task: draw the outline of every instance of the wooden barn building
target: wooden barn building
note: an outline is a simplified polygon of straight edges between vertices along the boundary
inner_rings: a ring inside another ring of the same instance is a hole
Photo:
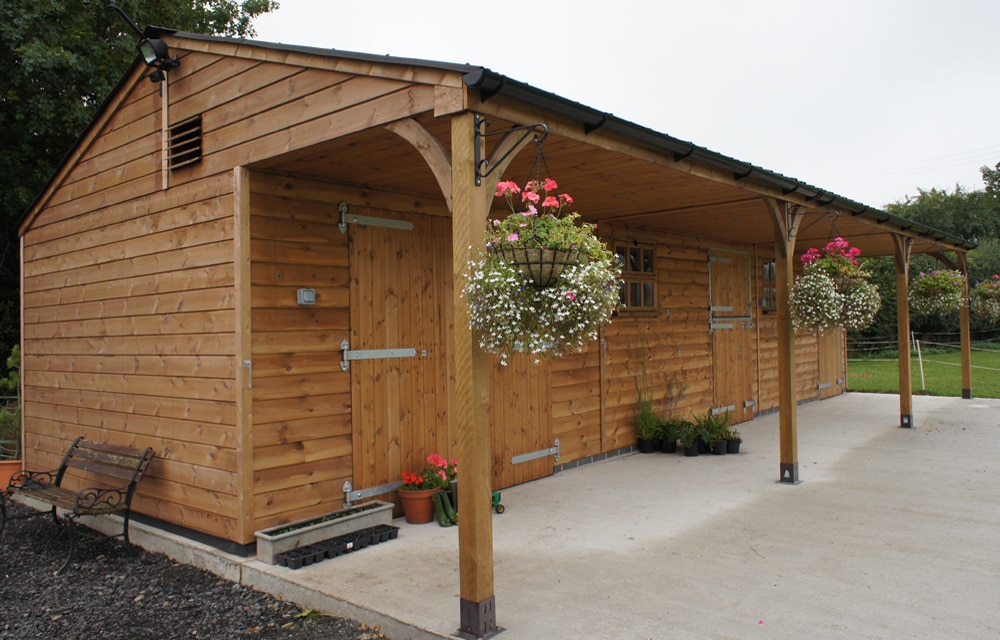
[[[151,28],[146,36],[163,40],[178,63],[149,67],[137,58],[22,222],[22,335],[25,457],[28,467],[53,468],[75,436],[155,449],[156,457],[133,503],[139,514],[236,546],[251,545],[257,530],[341,507],[345,482],[362,489],[400,480],[401,471],[419,469],[430,452],[458,458],[463,477],[485,463],[494,489],[546,476],[560,467],[628,451],[635,445],[634,405],[639,377],[646,374],[660,400],[672,379],[686,385],[681,414],[730,409],[737,423],[781,408],[783,480],[796,480],[795,403],[843,393],[847,376],[844,333],[793,333],[784,302],[797,254],[841,234],[866,255],[897,255],[904,284],[909,252],[948,253],[960,264],[971,243],[534,88],[484,68],[198,35]],[[626,260],[625,291],[628,305],[581,354],[539,363],[518,356],[506,367],[474,346],[458,280],[481,240],[497,180],[528,178],[541,126],[549,172],[575,199],[575,207]],[[512,457],[553,447],[558,438],[559,454],[513,465]],[[485,462],[461,457],[487,441]],[[909,394],[902,394],[901,415],[909,417]]]

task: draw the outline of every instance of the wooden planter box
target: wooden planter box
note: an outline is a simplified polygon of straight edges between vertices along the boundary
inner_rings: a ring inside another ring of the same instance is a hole
[[[256,558],[269,564],[277,564],[277,554],[366,528],[391,524],[393,503],[375,500],[319,516],[277,526],[255,532],[257,540]]]

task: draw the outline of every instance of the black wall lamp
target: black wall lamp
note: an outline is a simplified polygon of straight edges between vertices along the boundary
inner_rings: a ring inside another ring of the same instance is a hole
[[[153,83],[162,82],[165,78],[165,72],[175,68],[179,66],[179,59],[170,57],[168,46],[163,40],[147,37],[120,7],[112,0],[109,3],[109,7],[119,13],[138,35],[140,39],[138,43],[137,48],[146,65],[155,69],[148,77]]]

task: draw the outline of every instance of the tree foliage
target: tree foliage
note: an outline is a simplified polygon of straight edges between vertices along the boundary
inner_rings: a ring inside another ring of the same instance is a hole
[[[981,172],[985,185],[985,190],[968,191],[957,185],[953,192],[934,189],[918,191],[918,196],[886,206],[886,210],[894,215],[924,223],[943,231],[976,241],[979,247],[967,253],[970,285],[1000,273],[1000,162],[993,168],[982,166]],[[865,261],[865,266],[873,275],[873,280],[879,287],[885,301],[873,325],[866,330],[853,335],[857,337],[892,336],[896,334],[897,311],[894,302],[896,295],[895,267],[893,258],[875,258]],[[959,329],[959,318],[957,312],[952,314],[923,317],[911,316],[911,328],[918,333],[957,333]],[[910,264],[911,274],[943,268],[942,263],[927,255],[912,256]],[[985,322],[973,316],[970,323],[973,331],[991,328]]]
[[[88,123],[137,55],[137,34],[108,5],[108,0],[0,0],[0,125],[0,212],[6,233],[0,234],[0,352],[6,353],[19,340],[19,258],[18,223]],[[253,36],[252,19],[278,8],[274,0],[118,0],[117,5],[139,25],[155,25],[191,32],[235,36]]]

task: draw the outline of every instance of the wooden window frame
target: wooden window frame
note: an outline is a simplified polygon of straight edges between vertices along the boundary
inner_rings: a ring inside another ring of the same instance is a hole
[[[648,313],[655,312],[658,306],[656,293],[657,287],[656,258],[656,245],[631,241],[617,240],[612,242],[616,256],[622,266],[622,282],[619,293],[623,306],[620,311],[624,313]]]

